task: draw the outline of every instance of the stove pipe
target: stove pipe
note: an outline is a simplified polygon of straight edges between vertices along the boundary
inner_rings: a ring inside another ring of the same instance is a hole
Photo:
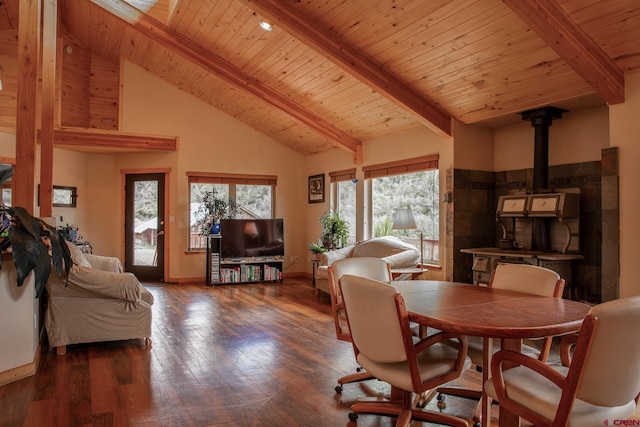
[[[542,108],[531,110],[521,113],[523,120],[530,121],[535,130],[534,149],[533,182],[532,193],[545,193],[548,189],[548,166],[549,136],[549,128],[552,124],[553,119],[561,119],[562,115],[566,110],[548,106]],[[546,251],[550,250],[550,241],[548,221],[543,218],[534,218],[533,223],[532,249]]]

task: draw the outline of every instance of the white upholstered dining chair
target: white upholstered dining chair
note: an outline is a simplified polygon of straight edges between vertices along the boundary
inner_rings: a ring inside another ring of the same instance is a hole
[[[468,425],[466,420],[447,414],[419,409],[412,405],[413,393],[421,394],[458,377],[462,371],[470,366],[470,361],[466,356],[466,337],[444,332],[440,332],[423,339],[412,334],[408,315],[403,298],[393,287],[381,282],[347,274],[340,277],[340,286],[348,322],[358,363],[375,377],[390,384],[392,388],[391,397],[399,400],[385,401],[378,399],[368,402],[358,401],[351,406],[350,420],[355,421],[359,414],[372,414],[398,417],[397,426],[408,426],[414,420],[464,427]],[[458,340],[459,349],[443,344],[443,340]]]
[[[487,393],[498,400],[503,407],[538,426],[594,426],[613,425],[614,421],[626,420],[635,412],[640,391],[640,342],[637,338],[637,332],[640,328],[640,296],[636,296],[607,302],[593,307],[583,322],[569,366],[549,365],[516,352],[501,350],[493,356],[491,367],[492,378],[485,383]],[[519,365],[506,370],[505,363]]]
[[[493,272],[490,280],[489,287],[497,289],[503,289],[541,296],[562,297],[565,282],[557,272],[543,267],[526,264],[499,264]],[[480,425],[481,419],[482,391],[478,389],[473,389],[458,387],[439,387],[438,392],[439,407],[444,408],[444,395],[451,395],[478,400],[473,418],[475,425]],[[479,337],[468,337],[468,356],[479,371],[483,365],[483,339]],[[546,362],[552,343],[552,337],[541,340],[540,348],[524,344],[522,351],[529,356],[537,358],[542,361]],[[493,338],[491,352],[495,354],[500,348],[500,340]]]

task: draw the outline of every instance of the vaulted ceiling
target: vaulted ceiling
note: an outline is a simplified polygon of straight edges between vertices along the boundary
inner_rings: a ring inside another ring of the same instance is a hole
[[[355,154],[362,143],[370,139],[425,126],[441,134],[451,134],[452,121],[494,127],[520,121],[519,112],[549,104],[572,111],[600,105],[624,102],[624,75],[640,70],[640,2],[636,0],[178,0],[59,0],[59,31],[79,42],[99,56],[116,63],[125,58],[306,156],[338,146]],[[5,1],[0,8],[0,30],[17,26],[17,1]],[[268,21],[274,28],[269,33],[260,27],[260,21]]]

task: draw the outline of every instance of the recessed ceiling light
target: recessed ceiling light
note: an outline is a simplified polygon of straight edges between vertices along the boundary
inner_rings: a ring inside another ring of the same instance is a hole
[[[269,23],[265,21],[261,21],[259,24],[262,29],[266,31],[272,31],[272,25]]]

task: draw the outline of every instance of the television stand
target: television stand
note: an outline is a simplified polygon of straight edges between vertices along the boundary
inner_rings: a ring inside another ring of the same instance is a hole
[[[207,264],[206,281],[207,285],[233,284],[240,284],[266,282],[282,282],[283,278],[283,257],[279,256],[262,256],[239,258],[222,258],[220,253],[221,241],[221,235],[210,235],[207,239]]]
[[[231,283],[245,283],[268,282],[282,281],[282,266],[283,262],[281,257],[250,257],[239,260],[235,259],[230,260],[226,259],[221,260],[220,265],[220,284]]]

